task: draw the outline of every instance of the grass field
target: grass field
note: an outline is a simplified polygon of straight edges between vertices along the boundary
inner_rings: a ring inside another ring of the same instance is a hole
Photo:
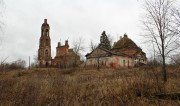
[[[123,69],[103,69],[99,70],[93,69],[68,69],[64,70],[60,69],[38,69],[24,70],[8,71],[4,71],[0,72],[0,106],[20,106],[22,105],[27,106],[132,106],[130,105],[137,106],[180,106],[180,68],[174,68],[172,67],[168,69],[169,73],[168,74],[169,80],[165,85],[161,80],[161,73],[159,68],[153,68],[143,67],[145,68]]]

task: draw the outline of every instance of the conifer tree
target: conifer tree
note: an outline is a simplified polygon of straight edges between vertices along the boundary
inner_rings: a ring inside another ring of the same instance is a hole
[[[109,39],[107,36],[105,31],[103,31],[102,36],[100,38],[100,42],[99,47],[102,48],[109,50],[111,49],[111,47]]]

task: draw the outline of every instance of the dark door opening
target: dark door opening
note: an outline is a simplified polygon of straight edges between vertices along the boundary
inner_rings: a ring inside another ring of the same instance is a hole
[[[46,67],[48,67],[48,62],[46,62]]]

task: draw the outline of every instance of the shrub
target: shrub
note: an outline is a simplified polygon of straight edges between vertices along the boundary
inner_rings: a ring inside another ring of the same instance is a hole
[[[7,62],[0,65],[0,71],[6,70],[4,71],[10,70],[23,69],[27,68],[26,67],[26,63],[25,60],[19,59],[11,63],[7,63]]]

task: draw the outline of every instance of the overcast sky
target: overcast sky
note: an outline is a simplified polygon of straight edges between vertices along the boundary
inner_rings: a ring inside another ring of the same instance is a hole
[[[140,25],[140,21],[142,6],[140,2],[138,2],[142,0],[4,0],[5,4],[3,19],[5,25],[3,28],[3,34],[0,35],[2,42],[0,48],[0,59],[7,57],[9,62],[16,60],[20,58],[27,61],[29,56],[33,57],[33,55],[36,55],[38,50],[41,26],[45,18],[47,19],[50,26],[50,31],[52,54],[53,59],[55,55],[55,49],[57,45],[57,42],[61,41],[64,44],[65,39],[68,39],[70,44],[70,49],[72,46],[73,40],[79,37],[83,38],[86,49],[85,53],[89,52],[89,44],[92,39],[97,44],[104,29],[108,35],[109,34],[114,38],[115,42],[119,37],[124,35],[124,33],[127,33],[128,37],[132,39],[138,46],[142,47],[143,51],[148,52],[143,44],[142,38],[140,36],[141,30]]]

